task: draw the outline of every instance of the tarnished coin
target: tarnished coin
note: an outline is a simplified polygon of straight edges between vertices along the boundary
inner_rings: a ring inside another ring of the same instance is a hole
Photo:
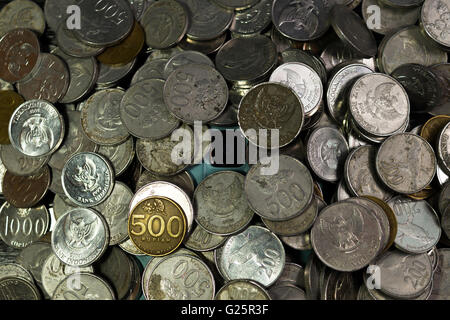
[[[397,7],[401,8],[414,7],[420,6],[423,2],[425,0],[380,0],[384,3],[392,7]]]
[[[134,158],[135,154],[135,147],[133,138],[129,137],[126,141],[118,145],[112,146],[107,146],[103,145],[98,148],[98,154],[102,155],[108,159],[113,167],[114,171],[116,177],[121,175],[131,164]]]
[[[443,187],[440,193],[438,203],[439,212],[442,214],[443,214],[447,207],[450,207],[450,182],[447,182]]]
[[[285,283],[289,283],[294,285],[303,289],[305,288],[305,280],[304,276],[305,274],[304,269],[301,265],[294,263],[290,262],[286,262],[282,273],[275,284],[275,285]]]
[[[105,89],[107,90],[96,91],[87,101],[81,112],[81,124],[83,131],[90,140],[101,145],[116,145],[125,141],[129,136],[129,134],[121,119],[120,112],[121,101],[125,94],[124,90],[118,89]]]
[[[0,300],[40,300],[41,297],[39,292],[32,282],[29,281],[22,278],[14,277],[7,277],[0,280]]]
[[[294,90],[284,85],[277,83],[262,83],[254,87],[245,95],[240,104],[238,112],[238,120],[239,126],[242,132],[251,143],[257,146],[265,148],[276,148],[286,146],[296,138],[300,132],[304,121],[304,107],[299,97]],[[274,141],[272,130],[278,129],[279,141]],[[267,136],[259,133],[261,129],[267,130]]]
[[[9,246],[16,248],[24,248],[33,243],[38,241],[48,230],[50,218],[47,210],[45,206],[23,209],[19,209],[6,202],[5,201],[0,210],[0,221],[1,229],[0,236],[3,242]]]
[[[114,300],[115,298],[113,290],[107,282],[96,275],[95,274],[82,272],[84,273],[76,273],[72,274],[59,283],[54,292],[51,300]]]
[[[220,267],[226,278],[231,280],[242,279],[249,279],[257,282],[265,287],[272,285],[279,277],[284,267],[285,261],[285,252],[282,244],[278,237],[267,229],[259,226],[251,226],[242,232],[227,239],[223,247],[222,253],[219,260]]]
[[[330,205],[323,209],[317,219],[311,231],[311,238],[314,251],[324,264],[335,270],[346,272],[359,270],[368,265],[376,256],[379,252],[381,245],[382,237],[381,228],[379,223],[375,216],[370,213],[363,207],[358,204],[349,202],[339,202]]]
[[[176,54],[183,51],[185,49],[183,49],[178,45],[176,46],[164,49],[151,49],[147,58],[146,63],[147,63],[154,60],[161,59],[165,59],[167,60],[171,58]]]
[[[168,60],[164,68],[164,78],[167,79],[172,72],[185,65],[194,64],[205,64],[214,67],[214,64],[209,57],[202,53],[197,51],[186,50],[178,53]]]
[[[234,234],[242,230],[249,224],[252,219],[254,214],[247,201],[244,191],[244,176],[238,172],[230,171],[220,171],[207,177],[200,183],[195,191],[194,196],[195,205],[197,214],[196,219],[197,223],[210,232],[222,236]]]
[[[261,0],[250,8],[240,11],[236,12],[233,19],[230,29],[231,32],[240,36],[248,36],[252,35],[257,34],[263,31],[270,25],[271,21],[271,12],[272,8],[273,0]]]
[[[445,233],[448,238],[449,238],[450,234],[450,206],[448,206],[444,211],[442,214],[441,219],[441,223],[442,229]]]
[[[29,100],[20,105],[14,112],[10,120],[8,130],[10,140],[12,145],[18,150],[24,154],[29,156],[36,157],[45,156],[53,153],[60,145],[64,136],[64,122],[62,116],[52,104],[43,100]]]
[[[408,253],[418,254],[419,253],[427,252],[437,244],[441,235],[441,228],[438,216],[432,207],[425,201],[416,201],[405,197],[397,196],[389,201],[388,203],[394,211],[398,224],[398,230],[395,242],[397,248]]]
[[[97,84],[101,89],[113,87],[117,84],[118,80],[119,81],[128,75],[134,67],[136,63],[137,59],[135,59],[129,63],[122,66],[111,66],[99,63],[99,75],[97,80]]]
[[[25,29],[15,29],[6,33],[0,40],[0,77],[5,81],[13,83],[27,78],[38,62],[38,58],[40,54],[40,46],[38,38],[31,30]]]
[[[65,197],[65,194],[62,186],[61,175],[61,170],[60,170],[56,168],[50,167],[51,171],[51,183],[49,187],[49,190],[56,194],[61,195]]]
[[[11,145],[2,145],[0,149],[0,158],[7,171],[15,175],[26,176],[35,174],[43,168],[47,164],[49,160],[49,156],[37,157],[30,157],[20,152]]]
[[[383,142],[378,151],[376,158],[376,170],[383,183],[396,192],[404,194],[410,194],[420,191],[430,184],[436,172],[436,158],[433,150],[429,143],[419,136],[408,133],[400,133],[390,137]]]
[[[11,277],[15,277],[24,279],[30,281],[32,284],[34,281],[33,276],[22,266],[16,263],[7,263],[5,264],[0,264],[0,280],[6,278]]]
[[[39,5],[33,1],[27,0],[14,0],[6,4],[0,11],[0,36],[2,36],[10,30],[21,28],[28,29],[37,33],[38,34],[43,34],[45,29],[46,23],[43,11]]]
[[[63,262],[68,265],[76,267],[82,267],[89,266],[100,258],[108,246],[109,242],[109,231],[107,223],[101,215],[92,209],[84,208],[77,208],[65,213],[57,222],[51,236],[51,243],[54,254]]]
[[[66,65],[59,57],[53,54],[45,53],[40,53],[36,68],[31,73],[29,78],[20,81],[17,85],[17,90],[26,100],[39,99],[45,100],[52,103],[55,103],[61,100],[65,95],[69,86],[70,75]]]
[[[173,200],[163,197],[157,197],[151,196],[140,202],[132,209],[128,222],[128,233],[130,238],[137,248],[148,255],[155,256],[163,256],[169,254],[178,248],[184,239],[187,229],[187,223],[186,216],[181,208]]]
[[[230,9],[238,10],[242,10],[255,5],[258,3],[258,0],[214,0],[212,1],[223,7]]]
[[[134,136],[143,139],[161,139],[168,136],[174,130],[178,127],[180,122],[170,113],[163,97],[164,80],[156,79],[147,79],[138,82],[128,89],[120,103],[120,117],[128,131]]]
[[[318,257],[313,253],[311,253],[308,259],[308,261],[305,267],[305,274],[304,272],[305,280],[305,289],[308,300],[318,300],[320,296],[320,288],[319,277],[320,271],[324,266]]]
[[[264,288],[256,282],[247,280],[235,280],[227,282],[216,294],[215,300],[245,300],[249,301],[262,300],[271,300],[270,296]]]
[[[283,283],[281,284],[275,285],[271,287],[268,291],[269,294],[272,300],[307,300],[305,291],[292,284],[287,283]]]
[[[166,64],[167,66],[168,59],[155,59],[147,62],[135,72],[131,81],[131,86],[143,80],[154,79],[160,79],[164,80],[166,78],[164,72]]]
[[[181,140],[183,141],[173,141],[170,136],[159,140],[137,139],[136,144],[136,153],[139,161],[145,169],[156,175],[167,176],[174,175],[182,171],[187,167],[187,163],[191,163],[191,159],[185,158],[190,155],[184,153],[185,150],[194,150],[194,138],[192,129],[188,125],[183,125],[179,128],[184,130],[182,132],[186,134],[186,138],[191,138],[190,141]],[[179,154],[180,159],[175,162],[172,159],[172,154]],[[183,156],[184,162],[180,161]],[[184,135],[180,137],[184,138]]]
[[[356,300],[358,292],[360,282],[357,278],[354,273],[331,271],[325,280],[322,295],[322,300]]]
[[[51,177],[49,168],[46,166],[34,175],[24,176],[18,176],[6,171],[6,172],[3,178],[2,187],[3,194],[8,202],[17,208],[30,208],[38,204],[43,199],[49,188]]]
[[[186,247],[195,251],[200,251],[200,252],[213,250],[222,245],[226,241],[227,237],[222,236],[211,233],[198,224],[195,228],[189,235],[185,243],[184,243]]]
[[[70,201],[66,196],[62,195],[55,194],[55,197],[53,203],[53,214],[56,221],[67,212],[75,208],[76,208],[75,204]]]
[[[233,11],[225,9],[217,5],[212,1],[190,0],[181,0],[180,3],[183,4],[189,17],[189,25],[186,33],[189,38],[200,41],[205,41],[215,39],[227,30],[233,21]]]
[[[52,253],[51,244],[44,242],[35,242],[22,249],[19,254],[16,258],[16,263],[21,265],[32,274],[32,278],[34,278],[39,286],[42,284],[42,277],[41,279],[43,265],[48,256]]]
[[[380,276],[380,291],[388,295],[400,299],[410,299],[419,296],[428,286],[432,279],[432,267],[431,262],[426,253],[415,255],[417,254],[408,254],[398,251],[389,251],[375,261],[374,264],[380,268],[379,272]]]
[[[231,39],[221,47],[216,56],[216,66],[225,79],[232,81],[255,81],[263,78],[270,72],[277,62],[277,53],[275,45],[268,37],[258,35],[253,37],[239,38]]]
[[[272,8],[272,20],[275,27],[284,36],[297,41],[308,41],[316,39],[320,37],[328,30],[330,23],[329,18],[332,5],[328,0],[322,0],[311,2],[303,2],[284,0],[274,0]]]
[[[450,249],[446,248],[441,248],[437,250],[438,252],[438,267],[434,273],[432,281],[433,281],[433,288],[432,293],[429,300],[448,300],[450,296],[450,277],[449,279],[450,273]]]
[[[309,232],[306,232],[299,235],[293,236],[280,236],[280,240],[286,245],[291,248],[298,250],[304,251],[313,249],[312,248],[312,246]]]
[[[104,51],[105,47],[95,47],[88,45],[75,37],[74,30],[68,29],[65,23],[61,23],[56,32],[56,39],[58,46],[62,51],[68,55],[75,57],[82,58],[93,57],[99,54]]]
[[[202,53],[207,55],[215,53],[222,47],[225,42],[227,38],[227,33],[225,33],[215,39],[207,41],[197,41],[192,39],[188,37],[184,37],[179,44],[180,50],[187,50],[198,51]]]
[[[148,283],[148,300],[210,300],[214,299],[215,291],[215,284],[213,275],[207,265],[199,258],[191,255],[183,254],[178,255],[172,255],[160,261],[152,270]],[[190,275],[194,273],[198,275],[197,281],[190,283],[186,281]]]
[[[114,175],[112,167],[106,159],[98,154],[90,152],[82,152],[74,155],[66,162],[63,169],[61,178],[64,191],[67,197],[76,204],[81,207],[91,207],[101,203],[111,194],[114,184]]]
[[[421,22],[426,33],[435,41],[441,45],[446,47],[450,47],[450,36],[448,32],[448,20],[447,18],[450,13],[450,0],[437,0],[439,1],[426,0],[423,4],[421,12]]]
[[[440,84],[439,86],[441,91],[441,101],[439,101],[438,105],[433,107],[431,110],[427,111],[433,115],[440,115],[438,114],[450,116],[450,63],[440,63],[430,67],[431,71],[438,77]]]
[[[192,198],[194,193],[195,188],[193,179],[187,171],[184,171],[176,175],[167,177],[161,176],[156,176],[148,171],[145,170],[140,176],[136,184],[136,191],[140,189],[146,185],[152,182],[159,181],[165,181],[173,184],[179,187],[186,192],[187,195]]]
[[[307,209],[313,198],[313,181],[310,173],[306,166],[296,159],[286,155],[279,156],[279,168],[278,173],[271,175],[263,175],[262,170],[267,168],[263,165],[254,165],[247,174],[245,181],[245,190],[250,206],[257,214],[266,219],[273,221],[282,221],[294,218],[300,215]]]
[[[326,181],[330,181],[334,182],[339,180],[342,175],[346,158],[348,153],[348,145],[344,137],[337,129],[330,127],[319,127],[313,131],[309,137],[307,145],[307,156],[308,162],[311,168],[317,176]]]
[[[372,73],[360,77],[354,84],[350,92],[349,103],[349,111],[359,127],[365,132],[370,135],[385,137],[397,132],[402,128],[409,119],[410,107],[408,96],[405,90],[397,80],[387,75],[379,73]]]
[[[440,161],[441,166],[447,174],[450,174],[450,121],[442,130],[438,138],[437,143],[437,152],[438,158]]]
[[[9,144],[11,143],[9,139],[8,130],[8,125],[11,117],[16,108],[20,105],[25,101],[20,95],[13,91],[15,89],[11,88],[10,90],[2,91],[0,93],[0,105],[2,106],[0,109],[0,144]]]
[[[56,31],[63,21],[65,26],[67,19],[70,16],[67,12],[67,8],[71,5],[77,3],[73,0],[49,0],[44,2],[44,7],[45,21],[47,22],[48,26],[52,31]]]
[[[188,16],[186,11],[182,5],[176,1],[172,0],[168,0],[164,1],[158,1],[150,5],[144,13],[141,22],[144,27],[147,45],[151,48],[162,49],[171,47],[180,41],[186,33],[188,26]]]
[[[89,45],[100,47],[111,46],[120,42],[127,37],[132,30],[134,22],[134,17],[129,4],[124,0],[113,0],[109,1],[103,0],[94,2],[84,1],[77,3],[82,13],[81,16],[81,28],[74,29],[74,33],[77,38]]]

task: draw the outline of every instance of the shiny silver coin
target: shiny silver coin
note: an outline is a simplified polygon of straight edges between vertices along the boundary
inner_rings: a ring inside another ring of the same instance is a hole
[[[136,71],[132,78],[130,86],[132,86],[138,82],[143,80],[154,79],[159,79],[163,80],[166,79],[164,72],[166,66],[169,59],[154,59],[147,62]]]
[[[379,148],[376,158],[376,170],[383,183],[396,192],[403,194],[410,194],[420,191],[430,184],[436,172],[437,161],[433,149],[426,140],[419,136],[408,133],[401,133],[392,136],[385,140]]]
[[[226,274],[226,278],[231,280],[242,279],[247,279],[255,281],[266,287],[272,285],[278,278],[282,272],[285,262],[285,252],[282,244],[278,237],[267,229],[259,226],[251,226],[242,232],[227,239],[223,247],[219,262],[221,270]]]
[[[226,241],[227,237],[218,235],[211,233],[204,228],[198,224],[194,229],[189,235],[187,239],[184,243],[185,246],[190,249],[196,251],[200,251],[200,252],[213,250],[222,245]]]
[[[34,157],[40,157],[49,155],[55,152],[62,142],[64,135],[64,121],[61,115],[55,107],[49,102],[42,100],[29,100],[20,105],[14,112],[10,119],[8,130],[9,138],[13,146],[19,151],[26,155]]]
[[[447,174],[450,174],[450,121],[442,130],[437,141],[437,152],[438,158],[440,161],[441,166]]]
[[[79,206],[84,207],[91,207],[101,203],[111,194],[114,184],[114,173],[113,169],[109,163],[104,157],[92,152],[82,152],[74,155],[66,162],[62,171],[61,179],[64,192],[70,200]]]
[[[83,58],[93,57],[103,52],[105,48],[103,47],[96,47],[90,46],[81,41],[75,36],[74,31],[67,29],[66,23],[61,23],[56,32],[56,40],[59,48],[66,54],[74,57]]]
[[[163,92],[165,81],[158,79],[146,79],[138,82],[131,86],[126,92],[120,104],[120,118],[130,134],[141,139],[162,139],[169,135],[179,126],[180,122],[175,116],[170,113],[167,105],[164,101]]]
[[[211,233],[223,236],[234,234],[241,231],[249,224],[252,219],[254,214],[247,201],[244,191],[244,176],[238,172],[230,171],[220,171],[205,178],[198,186],[194,194],[194,201],[197,215],[196,216],[197,223]]]
[[[117,82],[121,80],[129,74],[135,66],[137,59],[134,60],[122,66],[110,66],[100,63],[99,66],[99,75],[97,79],[97,83],[98,87],[102,89],[114,87]]]
[[[192,198],[195,190],[195,187],[193,179],[190,174],[186,170],[176,175],[168,177],[156,176],[148,171],[145,170],[140,176],[136,184],[136,190],[140,189],[144,186],[152,182],[161,181],[165,181],[176,185],[186,192],[187,195]]]
[[[57,222],[51,238],[52,248],[55,255],[63,262],[68,265],[76,267],[84,267],[90,265],[96,261],[101,257],[108,246],[109,242],[109,231],[107,222],[101,215],[92,209],[84,208],[76,208],[64,214]]]
[[[393,209],[398,223],[398,229],[395,244],[397,248],[408,253],[413,253],[417,254],[429,251],[432,248],[438,243],[441,235],[441,228],[438,216],[432,207],[425,200],[416,201],[406,197],[398,196],[388,201],[389,206]]]
[[[326,181],[337,182],[342,175],[346,158],[349,150],[345,137],[336,129],[332,127],[319,127],[312,132],[308,139],[307,146],[307,157],[309,165],[315,174],[320,178]]]
[[[215,284],[213,275],[205,263],[201,259],[191,255],[183,254],[178,255],[176,254],[167,257],[160,261],[152,270],[148,283],[148,300],[213,300],[215,293]],[[187,280],[191,274],[198,274],[197,281],[191,283]],[[154,289],[159,288],[159,290]]]
[[[107,282],[99,277],[91,273],[86,273],[76,273],[72,274],[59,283],[54,292],[51,300],[115,300],[115,295],[113,290]]]
[[[261,0],[256,4],[249,8],[235,13],[230,29],[231,32],[240,36],[249,36],[260,33],[266,29],[270,25],[271,21],[271,13],[273,0]]]
[[[40,206],[32,208],[15,208],[7,202],[4,202],[0,209],[0,239],[6,244],[14,248],[24,248],[33,243],[38,241],[48,230],[50,221],[50,216],[45,206]]]
[[[124,142],[130,136],[127,129],[122,122],[120,112],[121,101],[125,94],[124,90],[118,89],[107,89],[105,90],[97,91],[87,100],[81,112],[81,123],[83,131],[89,139],[95,143],[102,145],[116,145]]]
[[[205,64],[210,66],[214,68],[214,64],[209,57],[202,53],[195,51],[186,50],[178,53],[168,60],[164,68],[164,79],[168,78],[172,72],[176,70],[182,66],[190,64]]]
[[[307,300],[305,291],[292,284],[287,283],[283,283],[271,287],[268,291],[269,294],[273,300]]]
[[[126,170],[131,164],[134,158],[135,154],[135,147],[133,138],[129,137],[126,141],[120,144],[112,146],[104,146],[106,145],[99,146],[98,151],[99,154],[104,156],[109,160],[114,170],[115,176],[119,176],[126,171]]]
[[[31,30],[39,34],[43,34],[45,29],[46,23],[43,11],[39,5],[33,1],[27,0],[14,0],[3,6],[0,12],[0,36],[2,36],[9,31],[18,28],[23,28]]]
[[[445,19],[450,13],[450,0],[441,0],[435,1],[425,0],[422,7],[421,14],[421,22],[426,33],[429,36],[435,41],[441,45],[445,47],[450,47],[450,36],[447,31],[448,31],[448,20]]]
[[[22,278],[14,277],[7,277],[0,280],[0,300],[40,300],[41,297],[38,288],[31,282]]]
[[[7,263],[3,264],[0,264],[0,280],[6,278],[11,277],[15,277],[24,279],[32,283],[34,282],[34,281],[33,277],[29,271],[22,266],[16,263]]]
[[[270,300],[270,297],[266,290],[256,282],[247,280],[235,280],[227,282],[216,294],[215,300],[245,300],[249,301],[262,300]]]
[[[438,266],[433,276],[433,289],[429,300],[448,300],[450,297],[450,249],[446,248],[440,248],[438,251],[439,260],[438,258]]]
[[[31,157],[24,154],[16,149],[11,145],[1,145],[0,150],[0,158],[5,168],[11,173],[15,175],[26,176],[35,174],[39,171],[47,164],[49,160],[49,156],[37,157]]]
[[[259,215],[264,218],[273,221],[282,221],[294,218],[300,215],[307,209],[313,198],[313,181],[308,169],[301,162],[296,159],[286,155],[279,156],[279,169],[277,174],[271,175],[263,175],[262,170],[266,167],[263,165],[253,165],[247,175],[245,181],[245,192],[248,198],[250,207]]]
[[[66,196],[62,195],[55,194],[55,197],[53,203],[53,215],[56,221],[67,212],[71,210],[76,208],[75,204],[70,201]]]
[[[180,67],[173,71],[168,78],[164,86],[164,100],[170,112],[185,123],[191,124],[195,121],[201,121],[206,123],[218,117],[224,110],[228,101],[228,87],[226,82],[222,75],[211,66],[203,64],[189,64]]]
[[[382,234],[380,224],[376,217],[370,213],[363,207],[357,204],[349,202],[339,202],[330,205],[323,209],[317,219],[311,231],[311,239],[314,251],[324,264],[335,270],[346,272],[355,271],[363,268],[369,264],[376,256],[379,252],[382,245]]]

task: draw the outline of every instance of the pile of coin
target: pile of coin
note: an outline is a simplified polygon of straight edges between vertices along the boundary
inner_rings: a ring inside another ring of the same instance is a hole
[[[113,299],[252,300],[347,300],[448,299],[450,295],[450,63],[449,0],[339,0],[332,1],[250,0],[149,0],[47,1],[14,0],[0,7],[0,276],[0,299],[107,300]],[[216,166],[211,148],[195,149],[213,129],[238,130],[246,140],[244,157],[250,166]],[[275,161],[277,170],[270,175],[266,172]],[[180,131],[189,137],[181,146]],[[173,155],[183,156],[185,161],[175,162]]]

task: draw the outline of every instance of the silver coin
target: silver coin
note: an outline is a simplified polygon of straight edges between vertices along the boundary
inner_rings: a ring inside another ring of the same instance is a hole
[[[382,245],[382,237],[381,228],[379,223],[375,216],[370,213],[363,207],[357,204],[348,202],[339,202],[330,205],[323,209],[317,219],[311,231],[311,240],[314,251],[324,264],[335,270],[346,272],[355,271],[363,268],[369,264],[376,256],[379,252]]]
[[[447,31],[448,31],[448,22],[447,17],[450,13],[450,1],[446,0],[441,0],[435,1],[425,0],[422,7],[421,14],[421,22],[426,33],[429,36],[435,41],[441,45],[446,47],[450,47],[450,36]]]
[[[127,129],[122,122],[120,112],[121,101],[125,94],[124,90],[118,89],[108,89],[104,90],[98,91],[87,100],[81,112],[81,124],[83,131],[89,139],[95,143],[102,145],[116,145],[122,143],[129,138],[129,134]]]
[[[285,252],[282,244],[278,237],[267,229],[259,226],[251,226],[242,232],[227,239],[223,247],[219,262],[222,270],[230,280],[243,279],[247,279],[255,281],[266,287],[272,285],[278,278],[282,272],[285,262]]]
[[[223,236],[234,234],[241,231],[249,224],[252,219],[254,214],[247,201],[244,191],[244,176],[238,172],[230,171],[221,171],[208,176],[200,183],[195,191],[194,196],[197,223],[211,233]]]
[[[188,225],[187,229],[190,230],[192,226],[194,219],[194,211],[192,203],[190,197],[179,187],[171,183],[162,181],[158,181],[147,184],[136,192],[129,205],[129,212],[131,213],[137,204],[143,200],[149,197],[156,196],[161,196],[169,198],[179,205],[185,214],[187,219]]]
[[[271,13],[273,0],[262,0],[250,8],[235,13],[233,21],[230,27],[230,32],[243,36],[248,36],[260,33],[270,25],[271,21]]]
[[[262,175],[261,170],[265,167],[262,165],[254,165],[247,174],[245,181],[245,190],[250,206],[257,214],[266,219],[273,221],[282,221],[294,218],[302,213],[306,210],[312,199],[313,195],[313,181],[308,169],[301,162],[296,159],[286,155],[279,156],[279,170],[277,174],[270,176],[266,175]]]
[[[408,253],[415,253],[415,254],[427,252],[437,244],[441,235],[441,228],[438,216],[432,207],[425,200],[417,201],[413,200],[407,197],[397,196],[387,202],[393,210],[397,220],[398,226],[397,234],[395,240],[395,244],[397,248]]]
[[[426,140],[419,136],[408,133],[400,133],[392,136],[386,139],[379,148],[376,158],[376,170],[383,183],[393,190],[399,193],[406,194],[416,193],[420,191],[430,184],[436,172],[436,165],[437,161],[433,149]]]
[[[106,281],[91,273],[86,273],[76,273],[72,274],[59,283],[54,292],[51,300],[114,300],[115,298],[114,291]]]
[[[50,167],[51,171],[51,183],[49,187],[49,190],[56,194],[60,195],[65,196],[64,190],[62,186],[61,175],[61,173],[62,171],[56,168],[52,167]]]
[[[350,129],[350,133],[349,131],[347,135],[347,140],[349,147],[350,150],[355,149],[361,146],[369,145],[369,142],[366,141],[361,138],[354,130]]]
[[[136,137],[143,139],[162,139],[169,135],[179,126],[180,122],[175,116],[170,113],[167,105],[164,101],[163,95],[164,81],[159,79],[146,79],[138,82],[129,88],[126,92],[120,104],[120,116],[129,133]]]
[[[3,242],[9,246],[16,248],[24,248],[40,239],[47,231],[49,226],[50,218],[49,214],[45,206],[41,206],[32,208],[15,208],[7,202],[4,202],[0,209],[0,237]]]
[[[0,300],[39,300],[41,297],[38,288],[31,282],[25,279],[17,277],[6,277],[0,281]]]
[[[64,165],[71,156],[80,152],[97,152],[98,146],[94,142],[90,141],[82,131],[80,118],[82,114],[78,111],[66,111],[65,113],[67,121],[66,130],[63,142],[56,152],[52,154],[49,163],[51,167],[60,171],[62,170]],[[58,179],[56,174],[52,174],[52,183],[54,179]]]
[[[66,54],[74,57],[83,58],[93,57],[100,54],[104,51],[104,47],[93,47],[86,44],[77,39],[74,33],[74,30],[68,30],[66,24],[62,23],[59,26],[56,32],[56,40],[59,48]]]
[[[113,168],[116,177],[121,175],[131,164],[134,158],[135,154],[135,147],[133,138],[129,137],[126,141],[118,145],[112,146],[104,146],[106,145],[99,146],[98,151],[99,154],[107,158],[110,162]]]
[[[306,64],[298,62],[289,62],[283,64],[273,71],[270,77],[270,81],[281,83],[293,89],[300,98],[304,107],[305,115],[308,116],[312,115],[318,109],[322,99],[323,91],[322,81],[316,71]]]
[[[92,152],[82,152],[74,155],[66,162],[63,169],[61,178],[64,191],[67,197],[73,202],[79,206],[84,207],[91,207],[99,204],[105,200],[111,193],[114,185],[114,173],[113,169],[109,163],[104,157]]]
[[[123,250],[129,254],[139,256],[144,256],[145,254],[140,251],[129,238],[127,240],[119,244],[119,247]]]
[[[319,278],[320,270],[323,269],[323,265],[321,261],[317,257],[314,253],[311,253],[306,264],[304,273],[305,285],[306,296],[308,300],[318,300],[320,295],[320,283]]]
[[[148,171],[145,170],[140,176],[136,184],[136,190],[140,189],[147,184],[152,182],[159,181],[165,181],[176,185],[186,192],[187,195],[192,198],[195,190],[194,182],[192,178],[188,172],[184,171],[176,175],[168,177],[156,176]]]
[[[449,182],[445,184],[441,190],[438,201],[438,208],[440,213],[443,214],[447,207],[450,207],[450,182]]]
[[[135,72],[131,81],[131,86],[143,80],[154,79],[160,79],[164,80],[166,78],[164,74],[164,70],[167,63],[169,59],[155,59],[147,62]]]
[[[192,129],[186,125],[182,125],[181,128],[190,135],[192,141],[182,141],[180,146],[180,141],[172,141],[170,136],[159,140],[137,139],[136,144],[136,153],[139,161],[145,169],[156,175],[167,176],[172,176],[186,169],[189,164],[183,163],[177,163],[172,161],[172,153],[175,152],[180,156],[184,155],[184,150],[194,150],[194,138]]]
[[[153,268],[148,283],[148,300],[213,300],[215,293],[215,284],[213,275],[207,265],[195,256],[184,254],[172,255],[167,257],[162,260]],[[198,275],[197,281],[190,283],[187,276],[194,273]]]
[[[108,246],[109,242],[109,231],[107,223],[103,217],[95,211],[87,208],[76,208],[64,214],[57,222],[51,238],[52,249],[55,255],[63,262],[68,265],[76,267],[82,267],[89,266],[100,258]]]
[[[128,0],[129,3],[134,14],[135,19],[139,21],[140,20],[141,20],[143,14],[148,7],[148,6],[152,4],[155,0]]]
[[[0,11],[0,36],[2,36],[9,31],[14,29],[21,28],[29,29],[39,34],[43,34],[45,29],[45,20],[44,13],[38,4],[33,1],[25,0],[14,0],[6,4]]]
[[[438,258],[438,266],[433,276],[433,289],[429,300],[448,300],[450,296],[450,249],[446,248],[440,248],[438,251],[439,260]]]
[[[450,174],[450,121],[442,130],[439,136],[437,143],[437,152],[438,158],[440,161],[441,166],[447,174]]]
[[[31,157],[24,154],[16,149],[11,145],[1,145],[0,154],[0,158],[4,166],[7,170],[15,175],[26,176],[36,174],[40,170],[47,164],[49,160],[49,156],[37,157]]]
[[[305,273],[304,269],[301,265],[294,263],[290,262],[286,262],[283,271],[274,286],[284,283],[289,283],[294,285],[300,288],[305,288],[305,277],[304,279]]]
[[[14,112],[10,119],[8,130],[10,140],[12,145],[23,154],[34,157],[41,157],[54,153],[60,145],[64,136],[64,122],[62,116],[52,104],[43,100],[30,100],[21,104]]]
[[[35,242],[22,249],[19,254],[16,258],[16,263],[21,265],[32,274],[32,278],[35,279],[37,284],[40,285],[42,284],[42,277],[41,279],[42,269],[43,265],[46,259],[52,252],[51,245],[45,242]]]
[[[312,246],[309,232],[306,232],[299,235],[293,236],[280,236],[280,240],[289,247],[294,249],[304,251],[313,249],[312,248]]]
[[[67,212],[71,210],[76,208],[76,206],[66,197],[65,196],[56,194],[53,203],[53,214],[56,221]]]
[[[133,13],[128,2],[124,0],[102,0],[94,2],[84,1],[78,4],[82,13],[81,18],[81,29],[74,29],[74,34],[82,41],[89,45],[100,47],[107,46],[111,46],[120,42],[127,37],[132,30],[134,21]]]
[[[350,191],[356,196],[372,196],[382,200],[387,201],[394,195],[382,184],[377,175],[375,167],[375,160],[377,149],[372,146],[362,146],[353,150],[348,156],[345,163],[344,175],[346,183]]]
[[[270,288],[268,291],[269,294],[273,300],[307,300],[305,291],[292,284],[286,283],[281,283],[283,284],[276,285]]]
[[[228,282],[218,291],[216,295],[215,300],[245,300],[249,301],[262,300],[270,300],[270,297],[266,290],[257,283],[253,281],[245,280],[234,280]]]
[[[110,236],[109,245],[115,245],[125,241],[128,236],[128,206],[134,195],[127,185],[121,182],[117,181],[114,185],[113,191],[105,201],[92,208],[94,209],[103,215],[108,224]]]
[[[11,277],[15,277],[22,278],[29,281],[29,282],[34,283],[34,280],[32,275],[24,267],[19,264],[15,263],[7,263],[5,264],[0,264],[0,280],[6,278]]]
[[[168,78],[172,72],[176,70],[182,66],[190,64],[205,64],[210,66],[214,68],[214,64],[209,57],[202,53],[197,51],[186,50],[178,53],[168,60],[164,68],[164,79]]]
[[[349,149],[345,137],[336,129],[332,127],[319,127],[312,132],[308,139],[307,146],[307,157],[309,165],[315,174],[320,178],[326,181],[335,182],[339,180],[342,174]]]
[[[180,67],[171,73],[164,86],[164,100],[170,112],[184,122],[191,124],[195,121],[201,121],[206,123],[218,117],[224,110],[228,101],[228,86],[222,75],[211,66],[203,64],[189,64]]]
[[[136,63],[137,59],[134,60],[122,66],[111,66],[100,63],[99,66],[99,75],[97,81],[97,85],[103,88],[107,88],[112,87],[119,81],[129,74],[134,67]]]
[[[417,254],[408,254],[398,251],[389,251],[375,261],[374,264],[380,268],[380,278],[381,292],[393,297],[400,299],[408,299],[418,297],[427,287],[432,279],[432,267],[431,262],[426,253],[415,255]]]
[[[325,277],[321,295],[321,300],[356,300],[358,287],[359,283],[353,273],[332,271],[327,273]]]
[[[344,179],[343,179],[339,182],[336,194],[336,200],[338,201],[342,201],[347,199],[351,197],[350,191],[349,191]]]
[[[150,54],[147,58],[146,63],[150,62],[150,61],[158,59],[165,59],[167,60],[171,58],[176,54],[185,50],[180,47],[179,45],[165,49],[154,49],[152,48],[147,51]]]
[[[71,5],[75,4],[77,2],[73,0],[47,0],[44,4],[45,21],[47,22],[48,27],[54,31],[57,30],[61,23],[65,24],[69,15],[67,12],[67,8]]]
[[[450,234],[450,206],[448,206],[444,211],[442,214],[441,219],[441,223],[442,229],[445,233],[447,237],[448,238]]]
[[[211,233],[198,224],[194,229],[189,235],[187,239],[184,243],[185,246],[190,249],[196,251],[200,251],[200,252],[213,250],[222,245],[226,241],[227,237],[218,235]]]

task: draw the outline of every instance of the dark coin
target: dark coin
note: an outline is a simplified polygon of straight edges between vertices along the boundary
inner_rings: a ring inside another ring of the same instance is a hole
[[[30,281],[21,278],[13,277],[9,277],[0,280],[0,300],[40,300],[41,296],[37,288]]]

